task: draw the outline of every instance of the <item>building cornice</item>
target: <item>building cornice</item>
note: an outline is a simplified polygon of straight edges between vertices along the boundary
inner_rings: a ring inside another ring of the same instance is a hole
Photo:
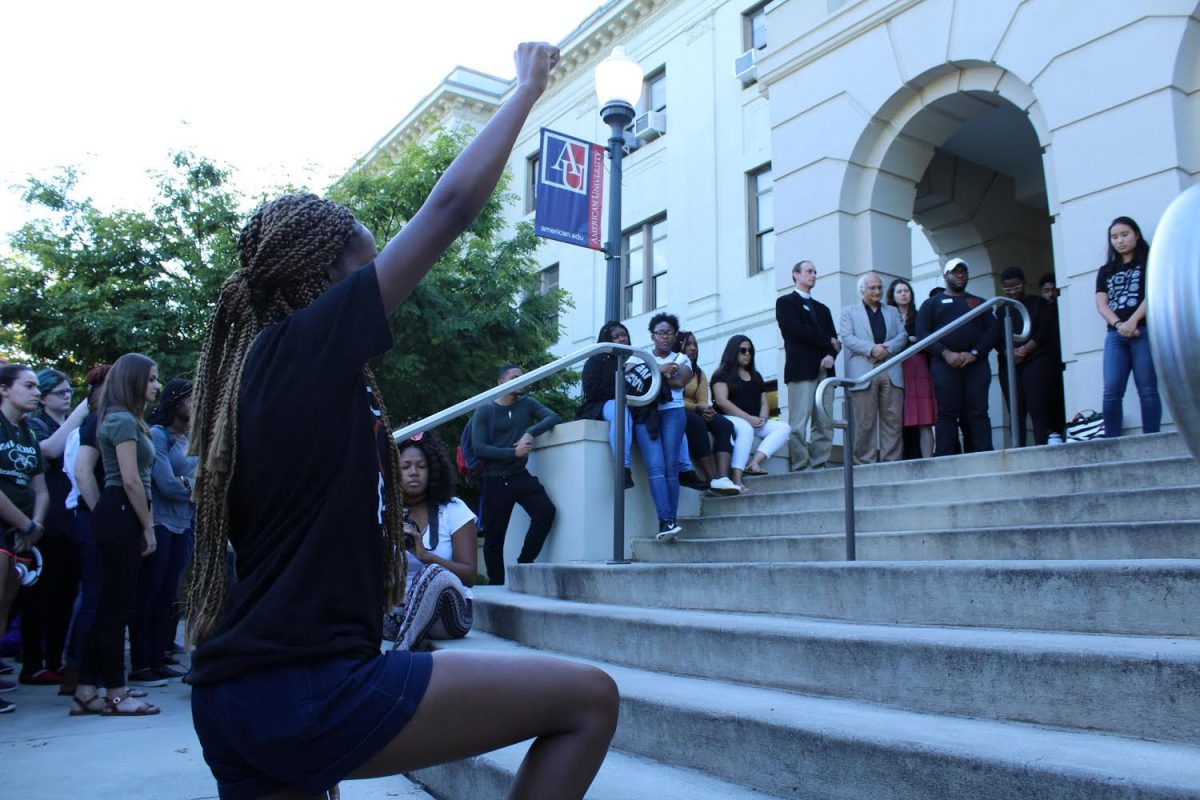
[[[428,95],[360,159],[355,169],[367,168],[376,159],[385,153],[394,155],[443,126],[446,119],[456,113],[477,117],[481,123],[491,116],[515,87],[515,79],[504,79],[464,67],[457,67]],[[568,86],[585,70],[592,68],[607,56],[612,46],[623,41],[650,17],[683,0],[611,0],[587,18],[559,44],[560,60],[550,76],[546,93],[547,97]],[[466,82],[455,80],[462,72],[479,79]]]

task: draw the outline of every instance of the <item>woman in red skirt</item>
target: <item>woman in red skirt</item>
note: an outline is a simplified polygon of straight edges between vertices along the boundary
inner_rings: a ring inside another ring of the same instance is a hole
[[[907,441],[914,430],[919,443],[920,458],[932,458],[934,447],[933,426],[937,417],[937,406],[932,387],[927,353],[921,352],[903,361],[904,395],[903,424]],[[911,285],[903,279],[894,279],[888,288],[886,298],[887,303],[897,308],[907,331],[909,344],[916,342],[915,329],[917,310],[914,303],[914,295]]]

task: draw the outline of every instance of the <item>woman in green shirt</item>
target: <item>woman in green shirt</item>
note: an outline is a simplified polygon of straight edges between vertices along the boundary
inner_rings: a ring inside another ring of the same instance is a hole
[[[99,425],[97,439],[104,470],[104,487],[93,516],[93,534],[101,554],[103,579],[97,616],[82,654],[79,680],[70,714],[143,715],[160,713],[157,707],[130,696],[124,671],[124,631],[128,621],[141,557],[154,552],[155,539],[149,501],[151,472],[156,452],[143,417],[146,406],[156,398],[159,387],[157,365],[145,355],[130,353],[118,358],[108,376],[98,410]],[[108,694],[101,700],[97,689],[102,685]]]

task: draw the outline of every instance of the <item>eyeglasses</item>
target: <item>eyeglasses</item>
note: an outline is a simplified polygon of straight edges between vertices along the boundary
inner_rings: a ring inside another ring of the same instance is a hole
[[[46,395],[55,396],[64,399],[70,399],[73,395],[73,389],[62,389],[64,390],[59,390],[45,393]]]
[[[754,354],[754,349],[747,347],[739,347],[737,351],[741,354]]]
[[[657,336],[671,336],[675,335],[675,331],[670,329],[661,329],[651,332]]]

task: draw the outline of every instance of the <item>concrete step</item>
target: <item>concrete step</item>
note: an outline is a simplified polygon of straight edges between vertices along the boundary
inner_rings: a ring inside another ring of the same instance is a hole
[[[476,629],[537,648],[612,661],[636,668],[732,681],[817,695],[852,698],[925,712],[1025,722],[1200,744],[1200,638],[1128,636],[850,623],[790,616],[654,608],[568,602],[502,590],[477,593],[474,608]]]
[[[1066,466],[1007,473],[921,478],[882,484],[856,484],[855,500],[857,508],[888,507],[945,502],[949,498],[967,497],[975,500],[1008,498],[1023,503],[1027,498],[1037,496],[1047,497],[1108,490],[1118,474],[1121,488],[1126,490],[1200,485],[1200,464],[1190,458],[1165,458],[1128,463],[1104,463]],[[703,498],[702,515],[721,515],[786,511],[843,509],[844,505],[844,488],[841,482],[829,487],[811,487],[801,482],[773,486],[752,481],[748,484],[756,494],[719,498]]]
[[[720,780],[702,772],[668,765],[611,749],[586,796],[587,800],[718,800],[772,800],[771,796],[746,787]],[[411,773],[411,777],[433,790],[440,797],[461,800],[505,797],[530,744],[525,742],[472,758],[441,765]]]
[[[855,468],[855,483],[862,486],[914,480],[921,480],[1061,468],[1107,463],[1124,465],[1164,458],[1193,458],[1188,448],[1178,433],[1162,433],[1073,443],[1057,446],[1031,447],[928,459],[919,459],[881,464],[861,465]],[[774,475],[748,479],[757,491],[774,491],[792,488],[834,488],[843,485],[842,467],[838,465],[832,468],[796,473]]]
[[[914,504],[888,507],[856,504],[855,527],[862,532],[895,530],[900,525],[909,530],[953,528],[959,529],[989,527],[999,522],[1035,520],[1041,524],[1055,523],[1167,521],[1200,518],[1200,484],[1177,487],[1077,493],[1046,497],[1032,497],[1017,501],[1012,499],[958,499],[951,502]],[[801,510],[782,512],[727,514],[705,514],[682,523],[689,537],[711,536],[786,535],[844,532],[845,517],[842,510]],[[859,500],[868,503],[868,496]]]
[[[923,714],[842,699],[818,698],[726,682],[667,675],[576,658],[600,667],[611,674],[621,688],[621,719],[613,746],[680,767],[702,766],[713,777],[780,797],[849,800],[944,800],[948,798],[1007,800],[1018,797],[1045,800],[1175,800],[1200,797],[1200,748],[1177,743],[1150,742],[1110,735],[1057,730],[1031,725]],[[465,640],[437,644],[442,648],[529,652],[524,648],[473,631]],[[727,651],[726,657],[735,661],[740,654]],[[461,761],[459,769],[470,770],[472,764]]]
[[[978,559],[1145,559],[1200,558],[1200,515],[1191,518],[1164,522],[1125,522],[1002,526],[957,530],[944,527],[920,531],[856,532],[856,556],[863,561]],[[841,561],[845,559],[845,537],[843,532],[812,535],[743,535],[696,532],[696,520],[684,520],[684,531],[672,542],[659,542],[652,539],[632,539],[633,559],[644,562],[677,563],[812,561]]]
[[[991,627],[996,628],[1169,636],[1200,636],[1200,560],[1070,561],[963,561],[901,562],[641,564],[519,564],[507,572],[509,591],[574,602],[684,609],[796,615],[834,620],[896,624]]]

